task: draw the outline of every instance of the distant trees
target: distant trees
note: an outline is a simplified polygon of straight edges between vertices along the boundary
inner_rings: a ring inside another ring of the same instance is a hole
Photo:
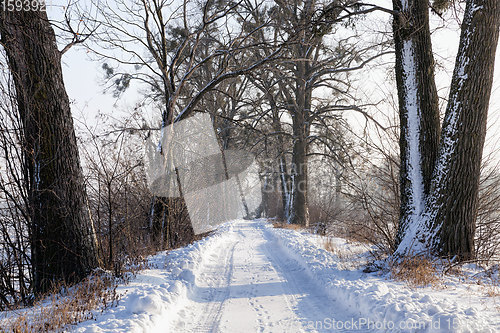
[[[346,159],[346,150],[342,146],[342,134],[339,130],[343,112],[350,110],[361,111],[350,92],[351,84],[348,74],[364,67],[367,63],[385,53],[383,45],[365,45],[356,42],[357,38],[355,30],[340,32],[343,26],[354,25],[358,15],[373,8],[367,9],[353,1],[348,3],[337,1],[326,3],[318,1],[275,1],[267,11],[254,11],[261,20],[269,18],[271,27],[265,32],[275,39],[285,36],[295,36],[283,46],[283,59],[274,63],[273,67],[251,73],[251,82],[257,89],[267,110],[267,118],[277,151],[277,166],[282,197],[283,215],[291,223],[309,225],[308,195],[309,187],[309,160],[312,155],[328,157],[337,162],[339,176]],[[255,56],[266,57],[265,51],[259,50]]]
[[[435,137],[439,130],[435,107],[430,39],[427,27],[428,1],[407,1],[395,0],[394,31],[396,42],[396,71],[400,103],[401,125],[401,214],[396,255],[405,255],[421,253],[447,256],[461,260],[474,258],[474,236],[478,206],[478,192],[481,160],[486,131],[486,121],[492,84],[495,53],[497,47],[500,21],[500,4],[495,0],[467,0],[461,31],[460,43],[455,65],[448,102],[437,149]]]
[[[69,102],[64,86],[61,68],[61,55],[57,46],[54,32],[44,11],[8,11],[0,10],[0,24],[1,44],[6,54],[16,93],[16,104],[23,133],[20,142],[22,158],[26,166],[22,181],[27,193],[26,212],[29,222],[29,231],[31,246],[31,262],[33,270],[33,289],[37,294],[46,291],[55,283],[60,281],[73,282],[85,277],[98,263],[95,233],[89,218],[86,203],[85,191]]]

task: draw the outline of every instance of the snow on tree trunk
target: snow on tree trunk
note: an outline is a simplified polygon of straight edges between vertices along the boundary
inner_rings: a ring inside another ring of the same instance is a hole
[[[279,159],[280,176],[281,190],[282,194],[283,216],[287,221],[290,215],[291,200],[290,177],[289,177],[286,165],[286,159],[283,152]]]
[[[450,94],[444,121],[438,160],[431,186],[432,193],[424,214],[424,220],[427,226],[432,229],[432,237],[429,241],[429,246],[433,252],[442,256],[456,256],[460,259],[469,259],[474,257],[474,237],[478,203],[478,193],[480,174],[480,166],[486,133],[487,117],[492,86],[495,58],[499,34],[500,16],[500,3],[496,0],[468,0],[463,21],[459,48],[457,56]]]
[[[290,214],[290,209],[292,204],[291,197],[291,185],[290,176],[288,172],[286,157],[286,150],[283,135],[280,133],[283,131],[277,105],[273,97],[268,91],[264,91],[267,93],[268,99],[272,109],[273,129],[278,133],[277,138],[279,154],[279,169],[281,189],[281,194],[283,213],[283,217],[288,221]]]
[[[406,163],[405,163],[408,186],[408,205],[409,215],[416,216],[420,214],[423,204],[424,192],[421,160],[420,151],[420,137],[421,129],[420,124],[422,115],[418,103],[418,87],[416,77],[416,65],[414,48],[412,40],[407,40],[403,42],[402,54],[403,56],[402,63],[404,88],[406,92],[404,98],[406,125],[405,132],[402,133],[406,140],[406,145],[404,153]]]
[[[400,243],[407,233],[413,234],[418,227],[418,217],[423,209],[425,200],[429,192],[431,175],[436,159],[439,136],[439,121],[438,98],[434,78],[434,61],[432,51],[429,23],[428,4],[427,0],[393,0],[394,8],[399,14],[394,17],[393,25],[396,54],[396,75],[399,97],[400,119],[401,128],[400,143],[401,164],[400,171],[400,191],[401,195],[400,220],[397,236],[396,243]]]
[[[435,255],[455,257],[462,260],[474,257],[474,239],[475,223],[477,212],[480,165],[486,130],[487,115],[492,84],[496,48],[498,41],[500,14],[500,6],[497,0],[469,0],[465,10],[459,47],[438,152],[424,209],[420,215],[413,218],[407,226],[400,240],[396,255],[406,255],[419,252]]]

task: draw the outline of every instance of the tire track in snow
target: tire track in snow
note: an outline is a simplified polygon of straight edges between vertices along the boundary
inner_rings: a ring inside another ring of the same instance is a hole
[[[196,284],[184,309],[179,311],[179,318],[169,331],[174,332],[303,332],[327,331],[320,329],[316,330],[307,324],[311,321],[322,321],[339,313],[339,305],[328,297],[324,291],[317,287],[301,266],[294,259],[290,258],[266,232],[262,222],[238,221],[228,233],[228,242],[221,241],[220,245],[205,255],[210,258],[201,268],[196,277]]]
[[[177,322],[175,331],[179,329],[191,332],[217,332],[218,317],[220,317],[222,307],[229,293],[230,278],[233,270],[234,250],[236,242],[228,246],[227,244],[221,244],[214,249],[212,254],[208,254],[210,258],[209,262],[203,265],[202,272],[200,277],[206,282],[206,286],[202,287],[196,286],[193,292],[193,298],[190,302],[195,302],[203,305],[202,311],[196,308],[180,309],[181,316]],[[223,273],[219,272],[220,268],[224,269]],[[221,250],[221,255],[215,255]],[[223,259],[221,264],[219,259]],[[190,314],[190,316],[184,314],[186,313]]]

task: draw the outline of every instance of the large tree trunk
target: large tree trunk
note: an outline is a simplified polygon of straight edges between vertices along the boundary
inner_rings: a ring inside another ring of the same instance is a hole
[[[474,257],[474,239],[478,202],[478,193],[480,174],[480,166],[486,133],[487,117],[492,86],[496,51],[499,37],[500,15],[500,4],[498,0],[474,0],[467,2],[450,94],[444,121],[438,160],[431,187],[432,194],[424,216],[427,227],[431,229],[430,247],[434,252],[443,256],[458,256],[458,259],[466,260]]]
[[[0,27],[1,39],[8,58],[9,68],[13,77],[17,94],[19,112],[23,123],[26,142],[25,151],[29,174],[29,185],[32,249],[31,255],[34,275],[33,285],[36,293],[47,291],[55,281],[75,282],[86,276],[98,263],[95,234],[85,204],[85,191],[68,97],[65,90],[62,75],[60,53],[57,48],[55,36],[44,11],[0,11]]]
[[[293,139],[293,150],[291,170],[292,178],[292,205],[289,219],[289,223],[298,224],[309,226],[308,193],[308,141],[309,129],[308,116],[310,112],[311,104],[311,92],[306,90],[306,77],[308,65],[300,60],[296,66],[295,108],[292,117]],[[307,48],[304,46],[298,46],[301,48]],[[305,53],[299,51],[298,54]]]
[[[396,256],[418,253],[454,257],[460,260],[474,258],[474,236],[478,202],[478,192],[481,160],[486,131],[486,123],[492,84],[495,56],[498,40],[500,16],[500,5],[497,0],[468,0],[465,11],[458,53],[451,85],[451,89],[439,145],[438,153],[425,203],[418,214],[407,212],[414,217],[410,220],[396,250]],[[411,74],[419,72],[417,66],[410,66],[401,69]],[[418,168],[418,159],[411,159],[406,163],[413,169]],[[399,49],[398,56],[405,59],[404,50]],[[422,97],[417,94],[414,98],[418,103]],[[406,95],[400,92],[400,99],[404,99]],[[421,109],[422,114],[418,117],[426,117]],[[397,89],[406,89],[404,85]],[[408,110],[400,111],[410,113]],[[407,89],[410,94],[412,89]]]
[[[291,172],[292,174],[292,205],[289,218],[289,223],[307,226],[309,225],[309,216],[307,196],[308,187],[307,144],[307,136],[299,129],[294,130],[294,141]],[[304,116],[299,113],[298,117]]]
[[[429,11],[428,0],[394,0],[393,5],[399,14],[394,17],[393,26],[396,56],[396,78],[398,90],[401,132],[400,137],[400,220],[396,240],[396,246],[400,243],[406,233],[408,226],[421,212],[424,206],[425,199],[429,193],[431,178],[437,155],[440,128],[439,117],[438,97],[434,77],[434,65],[429,24]]]

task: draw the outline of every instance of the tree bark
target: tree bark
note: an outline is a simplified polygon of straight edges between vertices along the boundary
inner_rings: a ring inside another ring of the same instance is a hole
[[[499,37],[500,19],[500,3],[496,0],[470,0],[467,4],[464,16],[460,41],[443,128],[439,152],[439,159],[436,166],[431,187],[431,195],[424,217],[426,224],[431,230],[430,249],[441,256],[457,256],[461,261],[474,258],[474,240],[478,202],[478,193],[480,174],[480,166],[486,133],[487,117],[492,86],[496,51]]]
[[[428,102],[419,87],[424,83],[433,82],[433,74],[424,81],[417,75],[426,69],[423,54],[432,52],[431,45],[422,42],[424,36],[406,46],[398,38],[400,24],[396,22],[394,26],[396,42],[398,85],[401,113],[402,138],[401,165],[408,168],[407,175],[421,166],[422,193],[420,197],[407,190],[407,185],[402,184],[401,189],[412,195],[414,199],[410,200],[402,194],[401,198],[407,202],[401,206],[402,215],[411,217],[402,221],[395,255],[399,256],[419,253],[456,258],[461,261],[474,258],[474,237],[478,203],[478,192],[481,160],[486,132],[486,123],[493,78],[495,55],[498,42],[500,19],[500,5],[497,0],[468,0],[462,24],[460,42],[442,131],[431,177],[427,178],[426,164],[424,154],[428,154],[434,144],[427,145],[425,135],[429,133],[424,126],[428,122],[434,128],[433,114],[426,113],[425,105],[434,105]],[[409,16],[405,10],[419,8],[423,17],[427,17],[426,1],[415,0],[413,2],[394,0],[395,9],[403,10],[396,20],[403,20]],[[413,138],[419,145],[420,157],[416,158],[410,153],[416,150],[408,147],[412,140],[409,122],[412,119],[418,119],[421,126],[418,138]],[[408,78],[413,76],[417,89],[413,89]],[[413,27],[415,36],[420,33],[418,27]],[[401,181],[407,181],[403,171]],[[405,60],[407,64],[413,62],[414,66],[404,65]],[[405,3],[409,8],[401,7],[401,3]],[[420,205],[409,205],[413,202]],[[433,160],[429,154],[429,161]]]
[[[306,79],[308,72],[308,64],[300,60],[296,66],[295,81],[296,79],[295,94],[295,107],[292,114],[293,144],[293,150],[291,170],[292,178],[292,208],[290,212],[289,223],[304,225],[309,227],[308,190],[308,144],[309,128],[308,115],[311,110],[311,92],[306,89]],[[306,45],[300,45],[299,48],[306,49]],[[304,53],[302,49],[297,53],[301,55]]]
[[[294,25],[295,32],[300,36],[300,42],[293,48],[293,56],[297,58],[294,67],[294,78],[295,84],[294,89],[295,101],[293,109],[291,113],[292,121],[293,154],[291,164],[292,190],[292,205],[288,222],[295,224],[300,224],[305,226],[309,226],[308,187],[308,159],[310,124],[310,119],[312,103],[312,87],[308,86],[307,83],[312,73],[311,66],[311,62],[314,57],[314,51],[322,41],[321,36],[316,36],[310,27],[311,21],[315,13],[316,0],[308,0],[303,2],[303,7],[301,12],[296,14]]]
[[[33,286],[36,293],[47,292],[54,282],[63,281],[70,283],[85,277],[90,271],[98,265],[95,232],[89,218],[85,203],[85,191],[69,102],[63,82],[60,54],[57,48],[55,35],[44,11],[4,11],[0,10],[0,31],[2,44],[7,55],[9,68],[12,74],[16,89],[19,112],[23,123],[26,142],[24,150],[29,170],[29,185],[31,228],[31,254],[34,276]]]
[[[396,79],[398,91],[400,115],[400,154],[401,158],[400,171],[400,218],[396,241],[396,246],[400,243],[406,232],[409,223],[422,211],[425,199],[429,194],[431,178],[437,155],[440,131],[438,98],[434,76],[434,60],[432,50],[429,22],[429,6],[427,0],[394,0],[393,5],[398,14],[394,16],[393,24],[396,58]]]

